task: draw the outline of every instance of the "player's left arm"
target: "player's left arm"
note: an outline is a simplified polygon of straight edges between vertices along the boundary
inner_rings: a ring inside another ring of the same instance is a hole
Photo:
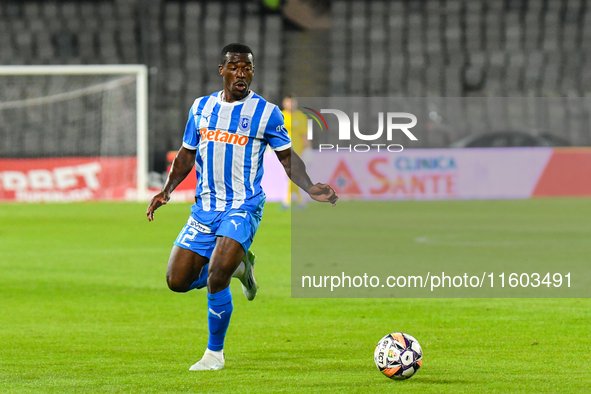
[[[268,119],[265,131],[264,137],[276,154],[279,160],[283,166],[289,178],[298,186],[309,194],[312,199],[321,202],[329,202],[335,206],[338,197],[330,185],[319,183],[313,184],[306,170],[305,164],[291,146],[291,140],[284,123],[284,119],[282,114],[276,106]]]
[[[312,199],[321,202],[329,202],[334,206],[339,198],[332,187],[328,184],[319,183],[313,184],[306,170],[305,164],[296,152],[291,148],[280,151],[276,151],[276,155],[283,166],[289,178],[298,186],[309,194]]]

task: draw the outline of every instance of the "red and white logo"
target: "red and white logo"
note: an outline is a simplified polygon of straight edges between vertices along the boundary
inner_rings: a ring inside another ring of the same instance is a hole
[[[136,166],[137,161],[135,157],[96,157],[94,158],[59,158],[37,159],[0,159],[0,200],[9,201],[76,201],[99,200],[127,200],[128,193],[137,187]]]

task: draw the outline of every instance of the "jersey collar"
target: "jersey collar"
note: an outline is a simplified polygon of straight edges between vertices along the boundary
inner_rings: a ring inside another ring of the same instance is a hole
[[[242,104],[254,96],[254,92],[251,90],[249,94],[241,100],[237,100],[231,103],[223,101],[222,102],[223,90],[218,92],[217,99],[217,103],[221,104],[222,105],[233,106]]]

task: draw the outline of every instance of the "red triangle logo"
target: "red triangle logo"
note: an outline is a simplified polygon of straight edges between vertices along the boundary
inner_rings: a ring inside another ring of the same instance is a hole
[[[360,189],[352,174],[346,164],[342,159],[337,166],[329,182],[329,183],[335,190],[337,194],[348,195],[358,195],[362,194]]]

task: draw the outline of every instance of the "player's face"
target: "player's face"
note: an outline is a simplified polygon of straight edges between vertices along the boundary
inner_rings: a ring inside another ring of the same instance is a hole
[[[224,85],[224,89],[226,93],[226,98],[228,101],[232,101],[241,99],[248,95],[250,86],[254,73],[254,66],[252,54],[240,53],[227,53],[224,65],[219,66],[220,75],[223,77]]]

